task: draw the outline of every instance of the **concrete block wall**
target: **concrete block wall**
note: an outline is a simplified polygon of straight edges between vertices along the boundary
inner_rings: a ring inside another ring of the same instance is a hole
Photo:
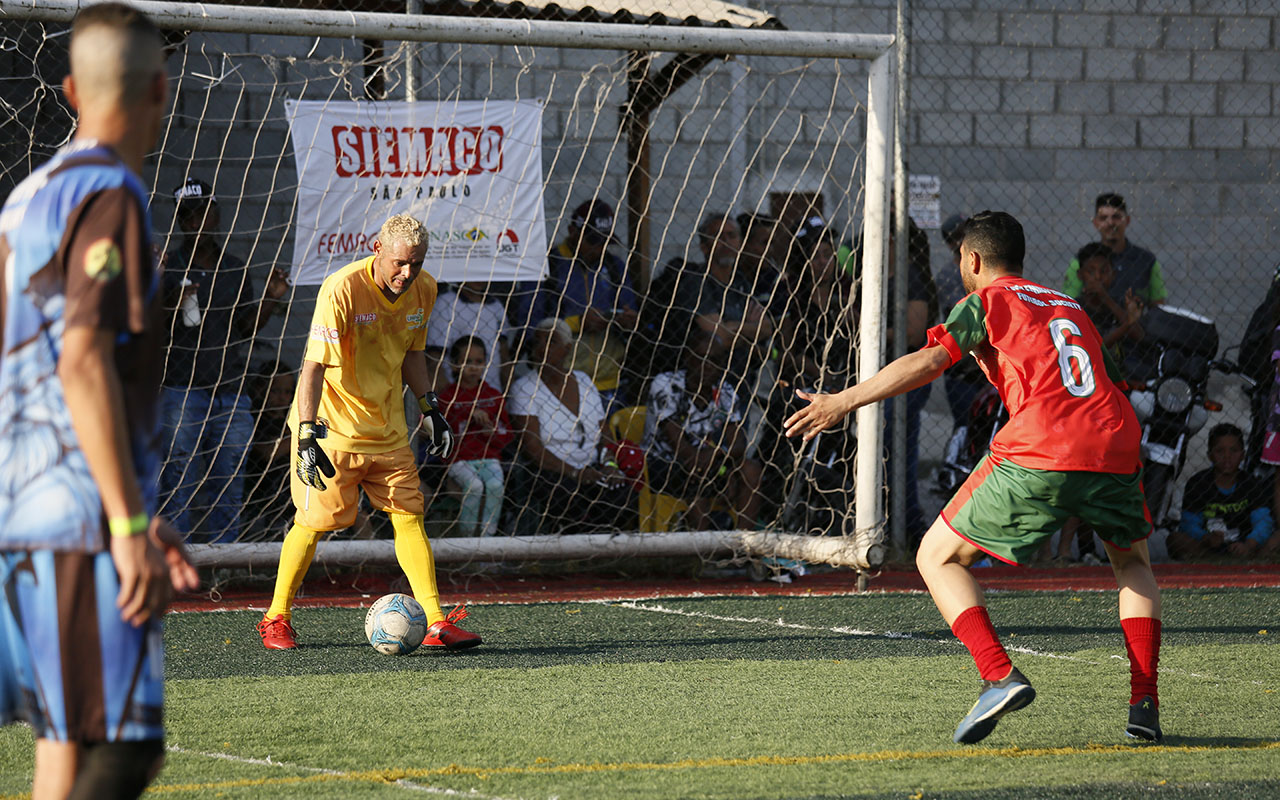
[[[911,3],[910,138],[908,148],[911,171],[942,176],[944,213],[1003,206],[1025,220],[1029,238],[1029,270],[1034,277],[1056,285],[1072,251],[1096,236],[1089,221],[1094,195],[1107,190],[1126,195],[1133,220],[1129,238],[1155,251],[1165,269],[1171,302],[1217,318],[1225,344],[1238,342],[1255,298],[1263,292],[1279,259],[1280,206],[1274,202],[1277,170],[1276,121],[1280,58],[1275,51],[1280,29],[1280,6],[1274,2],[1086,2],[1003,2],[922,0]],[[1232,198],[1247,186],[1262,198],[1240,223],[1242,210]],[[1010,154],[1014,150],[1035,168],[1018,175]]]
[[[1133,240],[1156,251],[1166,271],[1172,301],[1218,318],[1225,342],[1238,342],[1252,298],[1260,295],[1279,259],[1277,157],[1280,145],[1280,2],[1264,0],[915,0],[909,3],[911,57],[908,156],[911,171],[942,176],[944,213],[1003,206],[1027,223],[1032,276],[1055,284],[1070,254],[1095,235],[1089,222],[1096,193],[1117,190],[1130,200]],[[748,210],[761,203],[769,188],[818,181],[845,229],[855,227],[860,209],[861,144],[864,134],[865,64],[755,57],[711,65],[653,114],[653,249],[658,262],[685,253],[698,219],[712,209]],[[361,42],[239,34],[191,35],[171,62],[175,100],[162,154],[154,162],[157,228],[168,231],[172,205],[167,192],[188,173],[211,179],[218,193],[241,204],[231,218],[231,245],[260,271],[290,259],[294,176],[283,106],[285,97],[344,100],[364,95]],[[421,46],[421,98],[544,97],[544,172],[549,240],[560,238],[567,213],[585,196],[599,194],[618,204],[625,190],[625,142],[617,133],[618,108],[625,92],[625,55],[614,52],[431,44]],[[892,33],[896,0],[873,0],[852,6],[842,0],[746,1],[775,12],[791,30]],[[387,87],[400,92],[404,70],[394,43],[387,43]],[[730,97],[745,100],[745,130],[734,132]],[[42,120],[59,117],[56,102],[40,102]],[[21,75],[23,66],[4,52],[9,75]],[[31,153],[49,144],[33,140]]]

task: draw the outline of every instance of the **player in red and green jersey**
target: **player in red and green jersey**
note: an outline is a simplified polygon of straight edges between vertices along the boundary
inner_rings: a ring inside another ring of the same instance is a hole
[[[958,726],[953,740],[969,744],[985,738],[1004,714],[1027,706],[1036,695],[1028,680],[1012,664],[992,626],[980,587],[968,568],[986,554],[1014,564],[1024,561],[1071,515],[1089,522],[1103,540],[1120,589],[1119,611],[1131,669],[1131,696],[1126,734],[1149,740],[1160,740],[1156,675],[1161,629],[1161,603],[1145,540],[1153,530],[1141,489],[1139,462],[1140,424],[1122,391],[1096,329],[1076,300],[1021,277],[1026,242],[1021,225],[1008,213],[984,211],[966,223],[961,246],[960,272],[968,294],[944,323],[930,330],[926,346],[891,363],[869,379],[835,394],[797,393],[810,404],[787,419],[786,434],[811,439],[859,407],[903,393],[934,380],[968,352],[974,356],[1010,411],[1010,420],[993,440],[991,450],[924,536],[915,563],[946,622],[974,656],[982,680],[979,700]]]

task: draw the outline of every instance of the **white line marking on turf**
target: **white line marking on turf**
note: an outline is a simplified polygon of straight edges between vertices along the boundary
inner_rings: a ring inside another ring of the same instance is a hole
[[[166,744],[166,751],[248,764],[276,767],[347,778],[351,773],[335,770],[285,763],[273,759],[269,756],[264,759],[251,758],[224,753],[196,751],[172,744]],[[394,784],[406,789],[432,794],[470,798],[474,800],[522,800],[522,798],[506,798],[494,795],[484,795],[473,789],[464,791],[415,783],[407,779],[399,779]]]
[[[827,627],[813,626],[787,622],[782,617],[775,620],[760,618],[732,617],[672,608],[666,606],[629,601],[622,602],[588,601],[595,603],[638,610],[721,621],[771,625],[789,629],[825,631],[848,635],[873,638],[900,639],[937,643],[946,646],[961,644],[957,639],[937,639],[917,636],[913,634],[890,631],[876,632],[841,626]],[[1095,666],[1104,665],[1100,661],[1005,644],[1006,650],[1032,656],[1075,662]],[[1238,680],[1234,678],[1228,679],[1219,676],[1176,668],[1160,666],[1159,675],[1177,675],[1215,681]],[[1113,654],[1107,660],[1123,662],[1124,667],[1128,666],[1128,656]],[[1252,679],[1245,682],[1251,685],[1270,687],[1267,682]]]
[[[679,609],[653,604],[644,604],[633,601],[614,603],[606,603],[602,601],[589,601],[596,604],[604,604],[636,610],[729,622],[770,625],[783,628],[801,630],[825,631],[854,636],[873,638],[900,639],[928,642],[949,646],[955,646],[960,644],[958,640],[926,638],[907,633],[891,631],[872,631],[842,626],[827,627],[788,622],[781,618],[776,619],[733,617]],[[1006,646],[1006,649],[1033,656],[1077,662],[1092,665],[1100,665],[1097,661],[1066,655],[1036,650],[1031,648]]]

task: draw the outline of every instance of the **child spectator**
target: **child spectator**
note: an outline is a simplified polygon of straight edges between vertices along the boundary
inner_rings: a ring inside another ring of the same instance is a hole
[[[488,361],[486,348],[482,340],[474,336],[461,336],[449,347],[449,359],[456,380],[439,395],[445,417],[457,437],[457,446],[447,474],[462,490],[458,524],[464,535],[492,536],[496,533],[504,494],[504,475],[499,459],[503,450],[514,438],[502,393],[484,381]]]
[[[1112,348],[1115,355],[1123,357],[1122,347],[1124,339],[1139,340],[1143,334],[1140,324],[1143,308],[1142,300],[1131,288],[1125,291],[1123,306],[1112,298],[1110,291],[1115,282],[1115,272],[1110,248],[1098,241],[1084,245],[1077,253],[1076,260],[1079,265],[1077,274],[1083,287],[1079,296],[1085,310],[1103,337],[1103,344]]]
[[[1275,552],[1270,487],[1239,469],[1245,452],[1243,433],[1234,425],[1225,422],[1211,429],[1208,439],[1209,457],[1213,467],[1191,476],[1186,485],[1179,531],[1170,532],[1167,546],[1171,555],[1182,560],[1208,555],[1224,555],[1244,559]]]

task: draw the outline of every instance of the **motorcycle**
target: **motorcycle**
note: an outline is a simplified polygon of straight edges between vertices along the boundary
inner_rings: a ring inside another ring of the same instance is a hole
[[[935,476],[933,491],[949,498],[960,487],[990,448],[991,442],[1000,428],[1008,418],[1008,414],[994,386],[988,385],[979,392],[970,406],[965,425],[957,427],[948,443],[943,460]]]
[[[1207,423],[1210,411],[1221,411],[1222,405],[1207,398],[1206,393],[1210,371],[1233,373],[1239,371],[1231,362],[1215,360],[1220,339],[1213,319],[1179,308],[1160,306],[1146,310],[1142,318],[1143,337],[1125,359],[1126,379],[1136,387],[1129,396],[1142,427],[1143,487],[1156,527],[1170,522],[1171,488],[1179,476],[1186,459],[1188,441]]]

